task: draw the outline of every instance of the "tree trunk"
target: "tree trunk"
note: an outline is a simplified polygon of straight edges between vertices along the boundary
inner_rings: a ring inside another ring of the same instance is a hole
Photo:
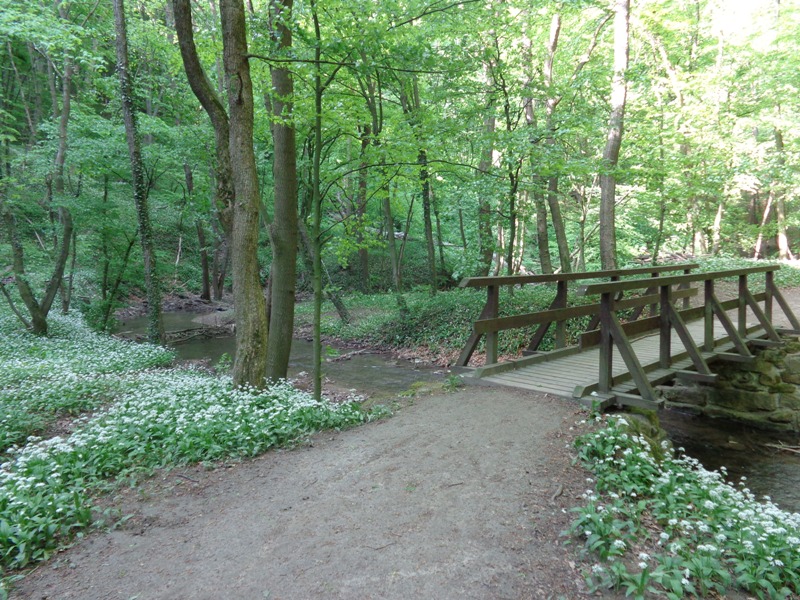
[[[603,157],[603,169],[600,176],[601,199],[599,220],[601,269],[616,269],[616,238],[615,221],[616,179],[615,170],[618,162],[623,133],[624,118],[627,90],[626,80],[629,52],[629,16],[630,0],[615,0],[614,35],[614,70],[611,93],[611,111],[607,139]]]
[[[423,220],[426,248],[428,273],[431,295],[435,295],[437,290],[436,254],[433,233],[433,224],[431,210],[431,198],[427,151],[422,147],[423,141],[419,128],[421,104],[417,78],[414,74],[408,87],[400,80],[399,99],[404,113],[420,147],[418,151],[417,160],[419,171],[420,190],[423,207]]]
[[[74,277],[77,255],[77,232],[73,227],[71,238],[71,257],[69,273],[66,279],[66,288],[63,279],[60,287],[62,304],[62,314],[69,314],[74,287]]]
[[[357,192],[355,209],[357,234],[356,239],[358,246],[359,267],[362,291],[369,294],[370,288],[369,257],[369,251],[364,245],[364,232],[367,197],[368,173],[366,154],[370,141],[371,128],[367,124],[360,129],[361,144]]]
[[[419,150],[417,163],[420,165],[420,177],[423,212],[424,228],[426,244],[428,268],[428,273],[430,280],[430,291],[431,295],[435,295],[437,290],[437,279],[436,258],[431,209],[431,200],[429,174],[427,166],[427,154],[425,150]]]
[[[214,300],[219,301],[223,299],[228,266],[230,261],[230,246],[227,242],[224,235],[219,235],[219,231],[215,230],[215,244],[213,256],[212,271],[212,296]]]
[[[321,176],[322,134],[322,111],[324,90],[321,75],[321,34],[316,0],[311,0],[311,6],[315,35],[314,59],[315,57],[314,85],[315,114],[313,132],[314,136],[312,156],[312,191],[311,195],[312,205],[312,227],[313,235],[307,247],[312,266],[314,298],[313,341],[313,397],[320,401],[322,394],[322,349],[321,326],[321,309],[323,298],[322,273],[322,256],[321,221],[322,217]],[[308,241],[306,236],[301,236],[304,242]]]
[[[253,93],[248,60],[244,5],[241,0],[221,0],[219,5],[222,26],[223,48],[223,60],[228,90],[229,126],[229,144],[234,195],[233,227],[231,244],[237,351],[233,367],[233,382],[235,386],[264,386],[267,367],[268,327],[264,295],[262,291],[257,257],[258,243],[260,198],[253,142]]]
[[[124,254],[122,263],[120,267],[114,282],[110,289],[109,293],[104,298],[104,307],[103,316],[100,323],[100,330],[105,331],[108,329],[111,318],[111,313],[116,295],[122,282],[124,274],[128,264],[130,256],[136,241],[136,234],[130,238]]]
[[[295,133],[293,118],[293,77],[289,66],[271,66],[272,87],[274,91],[273,108],[277,120],[272,129],[274,148],[273,172],[274,180],[274,219],[269,231],[273,255],[271,287],[271,305],[269,350],[267,358],[267,379],[272,380],[284,379],[287,375],[294,322],[297,245],[297,187]],[[272,0],[273,35],[280,43],[281,50],[288,53],[292,47],[292,32],[290,27],[293,0]],[[250,142],[252,151],[252,136]]]
[[[154,343],[164,343],[164,328],[161,313],[161,291],[158,278],[152,231],[147,198],[148,190],[140,149],[136,119],[136,114],[133,107],[133,87],[129,73],[126,23],[124,11],[124,0],[114,0],[117,66],[121,92],[122,108],[130,159],[135,203],[144,263],[144,274],[148,308],[148,339]]]
[[[548,221],[546,205],[541,193],[538,191],[534,191],[533,198],[536,211],[537,235],[537,245],[542,274],[550,274],[554,273],[549,246]]]
[[[198,239],[199,250],[201,266],[201,299],[208,301],[211,299],[210,287],[210,273],[208,253],[205,231],[202,221],[199,218],[195,220],[195,227]],[[194,192],[194,182],[192,169],[188,163],[184,161],[184,171],[187,193],[190,198]]]
[[[725,209],[725,205],[724,200],[720,199],[717,209],[712,231],[712,255],[717,256],[719,255],[721,246],[721,231],[722,221]]]
[[[570,252],[567,239],[564,221],[561,211],[558,190],[559,180],[559,176],[551,176],[548,180],[548,190],[547,199],[559,253],[559,262],[562,273],[569,273],[571,269]]]
[[[782,172],[785,166],[784,143],[782,131],[775,127],[774,132],[775,151],[777,155],[776,161],[779,171],[777,176],[771,185],[774,191],[777,226],[777,242],[779,253],[779,258],[783,260],[793,259],[789,246],[786,230],[786,215],[785,198],[783,192],[775,189],[776,183],[782,181]]]
[[[561,30],[561,15],[557,13],[552,17],[546,57],[543,66],[544,83],[548,93],[546,104],[546,126],[547,134],[546,145],[552,149],[556,147],[554,113],[562,97],[553,93],[553,67]],[[562,273],[568,273],[571,269],[569,248],[558,196],[559,174],[551,174],[548,179],[548,190],[547,199],[559,253],[559,262]],[[583,67],[579,63],[576,73]]]
[[[467,241],[464,223],[463,211],[461,207],[458,208],[459,226],[459,231],[462,243],[462,247],[465,251],[467,248]]]
[[[59,209],[59,217],[63,226],[61,244],[52,275],[46,286],[41,302],[37,301],[25,275],[23,247],[17,236],[14,217],[5,208],[0,201],[0,208],[12,254],[12,268],[19,294],[32,320],[27,321],[15,307],[10,297],[5,295],[14,312],[21,320],[25,326],[30,328],[32,332],[38,335],[46,335],[48,330],[47,317],[57,293],[61,285],[65,268],[69,258],[70,244],[73,234],[73,226],[71,214],[65,209]]]
[[[492,209],[490,201],[482,192],[478,200],[478,226],[480,257],[479,275],[485,276],[490,272],[495,246],[492,225]],[[478,169],[485,178],[492,166],[493,144],[489,140],[481,158]],[[492,114],[484,119],[484,131],[488,139],[493,136],[496,125],[496,118]],[[492,104],[486,110],[492,110]]]
[[[771,211],[773,202],[773,194],[771,193],[767,196],[767,201],[762,216],[760,224],[758,236],[754,248],[754,259],[760,258],[764,234],[764,229],[771,215]]]
[[[298,231],[300,243],[306,262],[306,266],[309,270],[313,270],[314,254],[314,249],[307,230],[303,222],[299,220],[298,225]],[[323,291],[327,298],[334,306],[341,321],[346,324],[351,323],[351,317],[348,309],[342,298],[330,285]],[[330,277],[327,276],[328,283],[331,283]]]
[[[439,208],[438,197],[433,193],[433,189],[431,187],[431,203],[434,214],[436,229],[436,241],[439,253],[440,264],[439,268],[440,272],[443,276],[447,275],[444,247],[444,243]]]
[[[202,285],[200,297],[204,300],[210,301],[211,297],[210,272],[210,268],[205,231],[202,221],[198,218],[195,223],[200,251],[201,273],[202,273],[201,280]]]
[[[232,236],[234,192],[232,180],[231,166],[229,120],[222,101],[204,71],[199,59],[194,41],[190,0],[172,0],[175,26],[184,67],[190,87],[211,120],[215,136],[215,208],[228,245]]]

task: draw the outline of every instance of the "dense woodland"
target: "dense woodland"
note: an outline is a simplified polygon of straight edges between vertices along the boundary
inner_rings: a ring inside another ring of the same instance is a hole
[[[231,289],[237,308],[238,350],[233,380],[241,384],[285,377],[297,286],[337,300],[341,290],[391,291],[402,306],[404,289],[424,284],[433,294],[467,275],[588,270],[663,259],[674,254],[793,258],[800,240],[794,206],[799,200],[800,4],[795,0],[566,0],[559,2],[504,0],[297,0],[132,0],[0,1],[0,214],[0,292],[30,329],[45,334],[49,310],[79,304],[100,328],[108,326],[115,302],[138,289],[149,298],[153,339],[161,335],[158,316],[161,291],[189,289],[216,300]]]

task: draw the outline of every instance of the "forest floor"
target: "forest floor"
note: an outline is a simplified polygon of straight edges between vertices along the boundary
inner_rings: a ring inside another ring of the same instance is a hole
[[[482,385],[469,385],[456,392],[408,399],[393,417],[341,432],[322,432],[295,448],[269,452],[255,459],[207,468],[200,466],[164,472],[114,495],[113,508],[128,519],[113,531],[94,533],[31,572],[15,585],[11,598],[52,599],[173,599],[456,598],[587,598],[579,543],[566,545],[571,509],[588,486],[585,471],[572,463],[572,442],[586,414],[574,403],[548,396]]]
[[[272,451],[252,460],[162,471],[133,487],[120,489],[107,500],[110,513],[124,517],[116,528],[91,534],[26,574],[12,589],[11,599],[270,599],[274,600],[399,598],[572,599],[601,595],[588,592],[582,574],[592,566],[581,553],[582,543],[563,535],[572,520],[571,508],[582,503],[581,494],[590,487],[585,469],[573,464],[572,440],[584,429],[585,412],[576,403],[547,395],[473,383],[455,392],[401,399],[393,417],[341,432],[322,431],[294,448]],[[794,309],[800,308],[800,293],[789,293]],[[607,591],[603,598],[622,597]],[[747,598],[735,593],[728,598]]]

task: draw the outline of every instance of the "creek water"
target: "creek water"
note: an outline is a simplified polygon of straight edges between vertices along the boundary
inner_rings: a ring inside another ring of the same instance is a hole
[[[800,436],[761,431],[728,421],[700,417],[674,410],[664,410],[660,416],[661,426],[667,431],[675,446],[684,448],[687,455],[697,458],[709,471],[725,466],[729,481],[737,483],[744,477],[746,486],[757,496],[768,496],[783,509],[792,512],[800,512],[800,456],[768,447],[781,441],[797,447]],[[443,378],[441,371],[379,353],[354,355],[347,360],[328,362],[323,366],[324,374],[340,388],[351,389],[374,398],[391,398],[417,383]],[[233,336],[210,338],[199,337],[173,345],[179,360],[208,360],[213,366],[223,354],[235,355],[235,340]],[[312,369],[313,344],[303,339],[294,339],[290,361],[290,377]],[[171,312],[164,314],[166,331],[178,331],[199,326],[194,313]],[[126,319],[118,328],[123,334],[143,333],[146,329],[146,318]]]
[[[393,398],[416,383],[443,379],[444,373],[440,370],[408,360],[397,359],[385,353],[367,353],[355,354],[344,360],[335,360],[337,354],[346,355],[350,350],[332,350],[330,358],[323,366],[323,375],[344,390],[354,389],[356,393],[367,394],[371,399]],[[208,361],[213,367],[225,353],[232,358],[235,354],[235,336],[209,338],[199,337],[172,345],[178,359],[186,361]],[[289,377],[297,377],[301,372],[311,372],[313,361],[313,343],[304,339],[295,338],[292,343],[289,367]],[[198,314],[181,312],[163,313],[165,328],[168,332],[199,327]],[[148,321],[144,317],[123,320],[118,327],[119,334],[124,335],[145,333]]]

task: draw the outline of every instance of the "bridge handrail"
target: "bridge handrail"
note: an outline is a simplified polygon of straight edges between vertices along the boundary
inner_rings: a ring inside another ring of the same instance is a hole
[[[621,277],[650,274],[650,282],[661,278],[660,274],[681,270],[686,274],[700,265],[693,263],[681,263],[671,265],[651,266],[601,271],[555,274],[465,278],[458,287],[485,287],[487,291],[487,301],[478,319],[474,324],[473,331],[466,343],[456,364],[461,367],[467,365],[481,338],[486,334],[486,364],[495,363],[497,359],[497,334],[498,330],[526,326],[525,321],[537,313],[528,313],[511,318],[521,319],[521,324],[508,327],[509,321],[500,322],[501,327],[495,329],[493,325],[487,325],[486,321],[497,321],[499,313],[499,291],[501,287],[522,284],[530,284],[557,283],[557,294],[548,310],[553,311],[567,308],[567,291],[570,282],[606,278],[616,281]],[[556,328],[556,348],[566,347],[566,319],[582,315],[559,312],[549,312],[553,319],[535,321],[540,324],[528,347],[528,351],[533,352],[537,351],[549,327],[555,322]],[[599,317],[599,305],[594,307],[595,316],[590,329],[596,328]]]
[[[619,282],[592,284],[580,287],[578,294],[584,296],[600,294],[599,367],[597,391],[602,396],[640,405],[656,407],[659,401],[628,337],[628,333],[659,332],[659,369],[672,369],[671,333],[677,333],[691,361],[694,371],[680,371],[684,376],[698,381],[713,382],[715,378],[703,353],[715,355],[714,321],[718,320],[723,327],[740,360],[751,359],[748,334],[747,314],[748,308],[759,322],[759,329],[768,337],[767,344],[781,344],[778,330],[772,324],[773,300],[778,303],[791,324],[793,332],[800,332],[800,324],[783,296],[775,284],[774,275],[781,265],[764,265],[755,267]],[[659,288],[659,314],[628,327],[620,323],[616,315],[618,294],[628,291],[654,288]],[[704,282],[704,306],[680,312],[674,305],[675,293],[671,286],[683,286],[700,281]],[[613,390],[615,383],[612,369],[613,347],[619,352],[640,394],[640,399]],[[715,294],[715,281],[733,277],[738,278],[738,298],[722,303]],[[704,337],[701,349],[690,334],[685,321],[690,316],[704,318]],[[765,292],[753,295],[748,286],[748,275],[765,273]],[[739,308],[736,325],[727,314],[727,310]],[[763,309],[759,304],[763,300]]]
[[[781,265],[763,265],[761,266],[718,271],[661,277],[656,281],[652,279],[638,279],[622,281],[590,284],[579,287],[576,293],[580,296],[614,293],[650,288],[656,285],[660,287],[727,278],[744,276],[753,274],[773,272],[779,269]]]
[[[682,270],[684,271],[699,268],[699,263],[681,263],[680,264],[666,265],[599,271],[552,274],[519,275],[505,276],[485,276],[464,278],[458,285],[462,288],[532,284],[551,283],[566,281],[577,281],[581,280],[622,277],[631,275],[650,274]]]

